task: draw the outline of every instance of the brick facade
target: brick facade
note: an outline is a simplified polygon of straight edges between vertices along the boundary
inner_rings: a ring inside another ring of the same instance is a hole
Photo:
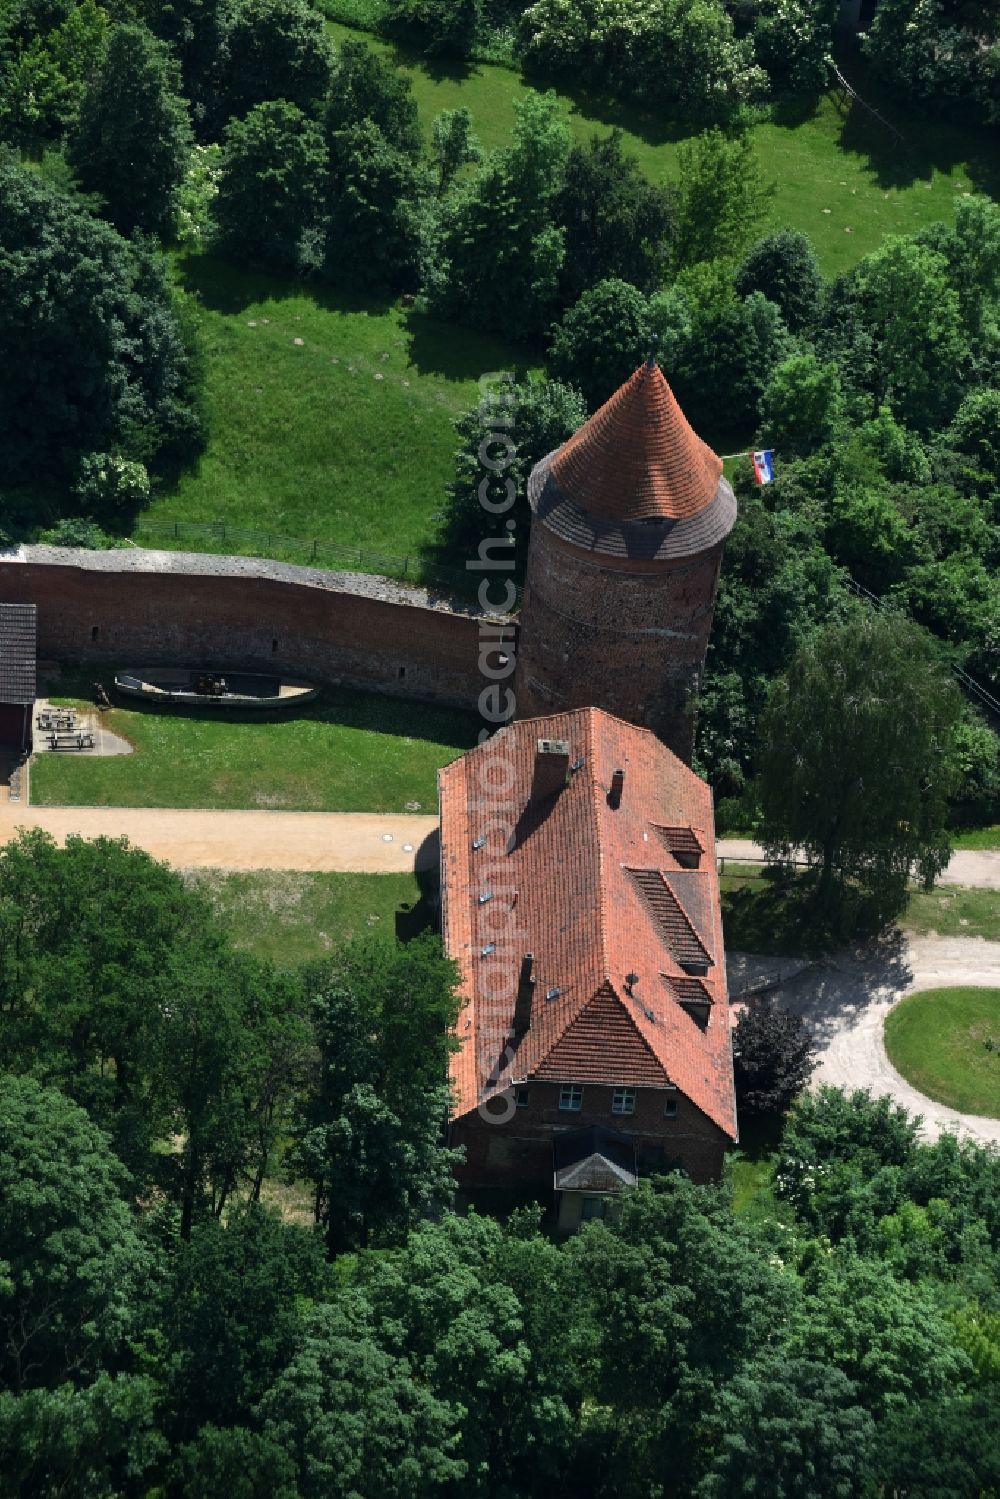
[[[42,547],[25,548],[20,559],[0,556],[0,600],[38,605],[38,658],[105,668],[164,664],[221,665],[301,676],[324,685],[346,685],[474,710],[482,684],[477,668],[479,617],[434,600],[420,590],[384,580],[245,559],[151,552],[77,553]]]
[[[555,1132],[599,1124],[630,1137],[635,1142],[639,1171],[648,1173],[680,1166],[699,1184],[719,1180],[729,1137],[678,1090],[637,1088],[635,1113],[631,1117],[612,1114],[612,1086],[586,1082],[580,1111],[559,1109],[560,1084],[533,1080],[527,1086],[528,1106],[500,1111],[500,1122],[487,1122],[477,1111],[460,1116],[451,1126],[450,1144],[466,1148],[466,1162],[457,1169],[457,1179],[462,1187],[532,1185],[551,1190],[553,1175],[552,1137]],[[666,1118],[664,1112],[668,1100],[676,1105],[676,1117]]]
[[[560,537],[534,517],[524,598],[521,612],[515,690],[518,717],[527,718],[596,704],[617,716],[651,729],[687,764],[692,757],[695,725],[694,705],[709,640],[723,548],[721,543],[694,556],[659,562],[633,561],[588,553]]]

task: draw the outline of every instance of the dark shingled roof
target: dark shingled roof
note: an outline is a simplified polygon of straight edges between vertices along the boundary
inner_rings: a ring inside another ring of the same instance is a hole
[[[37,611],[35,605],[13,604],[0,604],[0,702],[23,704],[33,703],[36,695],[36,627]]]
[[[532,507],[547,527],[572,544],[607,555],[655,561],[685,556],[711,548],[727,536],[735,520],[736,505],[732,490],[722,475],[722,460],[692,431],[658,365],[648,360],[561,448],[543,458],[529,477],[528,492]]]
[[[631,1139],[598,1125],[594,1125],[578,1130],[561,1132],[553,1137],[554,1189],[599,1192],[617,1192],[636,1183],[635,1147]]]

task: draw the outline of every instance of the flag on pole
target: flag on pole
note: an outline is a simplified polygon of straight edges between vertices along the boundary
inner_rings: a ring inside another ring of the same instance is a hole
[[[759,450],[751,453],[751,457],[756,481],[760,485],[772,482],[774,478],[773,455],[773,450]]]

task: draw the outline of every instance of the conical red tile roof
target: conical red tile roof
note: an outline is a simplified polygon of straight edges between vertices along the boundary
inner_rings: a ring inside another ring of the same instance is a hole
[[[550,472],[565,497],[588,513],[621,525],[652,519],[679,521],[696,516],[714,500],[722,473],[722,460],[696,435],[682,412],[665,377],[655,361],[649,359],[551,458]]]

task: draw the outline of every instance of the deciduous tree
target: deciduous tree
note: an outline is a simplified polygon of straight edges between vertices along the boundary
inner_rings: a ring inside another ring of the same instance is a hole
[[[128,1184],[124,1168],[111,1151],[106,1136],[66,1096],[31,1079],[2,1074],[0,1078],[0,1274],[0,1378],[12,1390],[58,1384],[98,1373],[103,1359],[116,1356],[131,1326],[136,1295],[148,1265],[123,1194]]]
[[[173,228],[180,186],[185,176],[193,138],[187,105],[182,96],[179,67],[165,45],[142,25],[121,25],[110,31],[99,67],[80,104],[79,115],[68,144],[68,157],[85,190],[100,194],[111,222],[125,235],[138,230],[166,237]]]
[[[946,826],[948,801],[957,784],[956,737],[962,709],[958,691],[939,662],[932,642],[918,627],[898,617],[868,612],[820,631],[800,648],[785,675],[774,684],[762,722],[759,788],[765,844],[778,858],[799,847],[818,869],[817,900],[828,909],[845,898],[850,883],[859,885],[882,920],[895,915],[903,903],[911,869],[929,886],[944,867],[952,851]]]
[[[262,267],[301,273],[316,269],[323,261],[326,230],[324,199],[328,173],[327,149],[321,126],[292,104],[279,99],[256,106],[242,119],[231,120],[224,138],[217,193],[210,210],[217,226],[219,248],[230,258]]]

